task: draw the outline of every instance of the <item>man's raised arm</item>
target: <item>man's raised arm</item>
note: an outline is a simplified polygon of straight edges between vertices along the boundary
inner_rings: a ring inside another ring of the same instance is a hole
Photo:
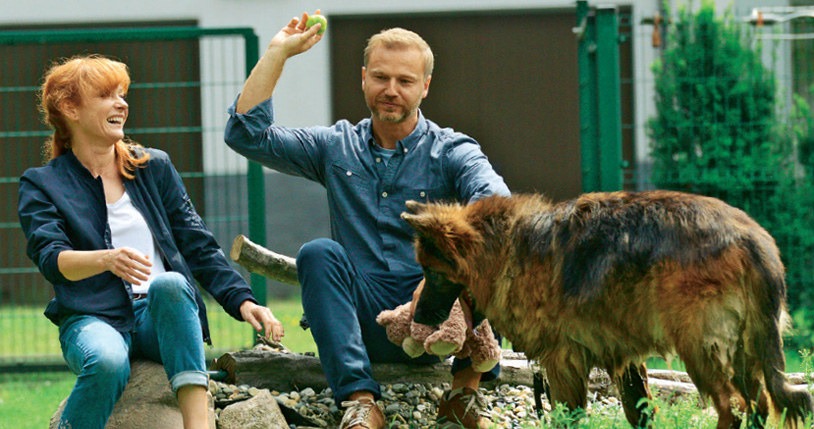
[[[236,108],[237,113],[244,114],[261,102],[270,98],[282,72],[286,59],[306,51],[320,41],[322,36],[319,32],[322,24],[314,24],[311,28],[306,28],[308,13],[303,13],[301,19],[294,18],[274,36],[263,55],[253,69],[246,81],[237,103]],[[319,15],[319,9],[314,13]]]

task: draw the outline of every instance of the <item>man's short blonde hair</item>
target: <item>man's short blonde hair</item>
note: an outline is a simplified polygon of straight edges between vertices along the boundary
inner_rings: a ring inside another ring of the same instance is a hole
[[[434,57],[431,48],[424,39],[414,32],[401,28],[393,28],[384,30],[370,38],[364,52],[364,65],[366,68],[373,49],[381,45],[389,49],[411,48],[412,47],[419,49],[424,57],[424,76],[425,78],[431,75],[434,67]]]

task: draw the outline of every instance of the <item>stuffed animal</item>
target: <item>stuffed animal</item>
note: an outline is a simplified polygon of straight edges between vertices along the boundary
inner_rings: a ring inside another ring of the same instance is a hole
[[[472,364],[472,368],[479,372],[486,372],[492,369],[499,361],[501,357],[501,349],[487,320],[483,321],[479,326],[473,329],[468,329],[464,313],[460,303],[456,301],[451,311],[449,318],[436,328],[416,323],[412,319],[410,315],[410,303],[406,303],[391,310],[382,311],[377,318],[377,323],[385,327],[388,338],[393,343],[402,347],[406,354],[412,357],[417,357],[425,352],[434,355],[441,356],[454,355],[458,358],[470,357]]]

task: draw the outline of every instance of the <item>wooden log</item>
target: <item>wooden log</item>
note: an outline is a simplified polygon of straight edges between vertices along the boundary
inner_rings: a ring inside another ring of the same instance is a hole
[[[648,384],[651,389],[657,391],[662,394],[669,394],[669,396],[686,395],[696,393],[698,392],[694,384],[690,383],[659,378],[648,378]]]
[[[245,384],[257,387],[281,391],[300,390],[306,387],[319,391],[329,386],[317,357],[291,353],[282,353],[257,349],[227,353],[218,358],[210,369],[224,371],[228,374],[224,382],[238,385]],[[371,364],[374,380],[383,384],[406,383],[421,383],[425,384],[447,382],[451,382],[450,361],[440,362],[435,364],[423,365],[388,363],[375,363]],[[502,368],[501,373],[497,380],[483,384],[490,387],[496,384],[532,385],[532,370],[528,366],[520,367],[507,362]]]
[[[807,385],[810,381],[814,380],[814,373],[787,373],[786,375],[788,380],[790,384],[795,385]]]
[[[254,349],[250,350],[227,353],[216,360],[211,369],[227,372],[225,382],[239,385],[243,384],[280,391],[300,390],[309,387],[317,391],[325,389],[328,385],[319,361],[317,357],[285,352]],[[434,384],[451,381],[449,360],[430,365],[390,364],[374,363],[372,367],[374,379],[383,384],[408,383]],[[697,390],[685,372],[663,370],[648,370],[648,384],[658,396],[673,398],[686,395],[697,394]],[[533,374],[535,369],[522,354],[504,350],[500,375],[497,380],[483,383],[484,387],[490,388],[501,384],[533,386]],[[618,397],[618,391],[605,371],[595,369],[590,372],[589,390],[603,396],[611,396]],[[789,382],[800,388],[805,387],[804,374],[788,374]]]
[[[692,384],[692,380],[686,372],[668,370],[652,369],[648,369],[648,376],[650,380],[656,379],[667,380],[677,382]],[[798,386],[806,385],[814,378],[814,374],[798,373],[787,373],[786,378],[791,385]]]
[[[214,362],[212,370],[226,371],[227,376],[224,382],[232,384],[246,384],[260,388],[282,391],[300,390],[309,387],[317,391],[327,388],[328,384],[317,357],[284,352],[254,349],[224,354]],[[432,365],[420,365],[381,363],[372,364],[373,376],[378,382],[384,384],[407,383],[437,383],[450,381],[450,361],[440,362]],[[503,384],[533,386],[533,374],[535,369],[522,354],[504,350],[500,375],[497,380],[482,384],[487,387]],[[695,394],[697,390],[685,372],[662,370],[648,370],[648,385],[661,395],[671,396]],[[589,390],[605,396],[618,396],[618,391],[605,371],[593,369],[588,382]],[[802,374],[789,374],[790,382],[801,387],[798,378],[802,378]]]
[[[290,285],[299,286],[296,264],[296,260],[288,256],[275,253],[251,241],[243,235],[238,235],[235,239],[230,254],[231,258],[250,272]]]
[[[648,369],[647,371],[649,379],[657,379],[668,380],[678,382],[688,383],[692,383],[692,381],[686,372],[676,371],[672,370],[654,369]]]

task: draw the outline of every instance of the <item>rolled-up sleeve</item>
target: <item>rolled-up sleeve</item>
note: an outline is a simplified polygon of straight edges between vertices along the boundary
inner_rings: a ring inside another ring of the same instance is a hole
[[[447,153],[448,170],[454,175],[453,179],[455,184],[456,190],[461,200],[470,203],[486,196],[495,195],[510,196],[510,191],[503,179],[494,169],[478,144],[469,137],[455,142]]]

